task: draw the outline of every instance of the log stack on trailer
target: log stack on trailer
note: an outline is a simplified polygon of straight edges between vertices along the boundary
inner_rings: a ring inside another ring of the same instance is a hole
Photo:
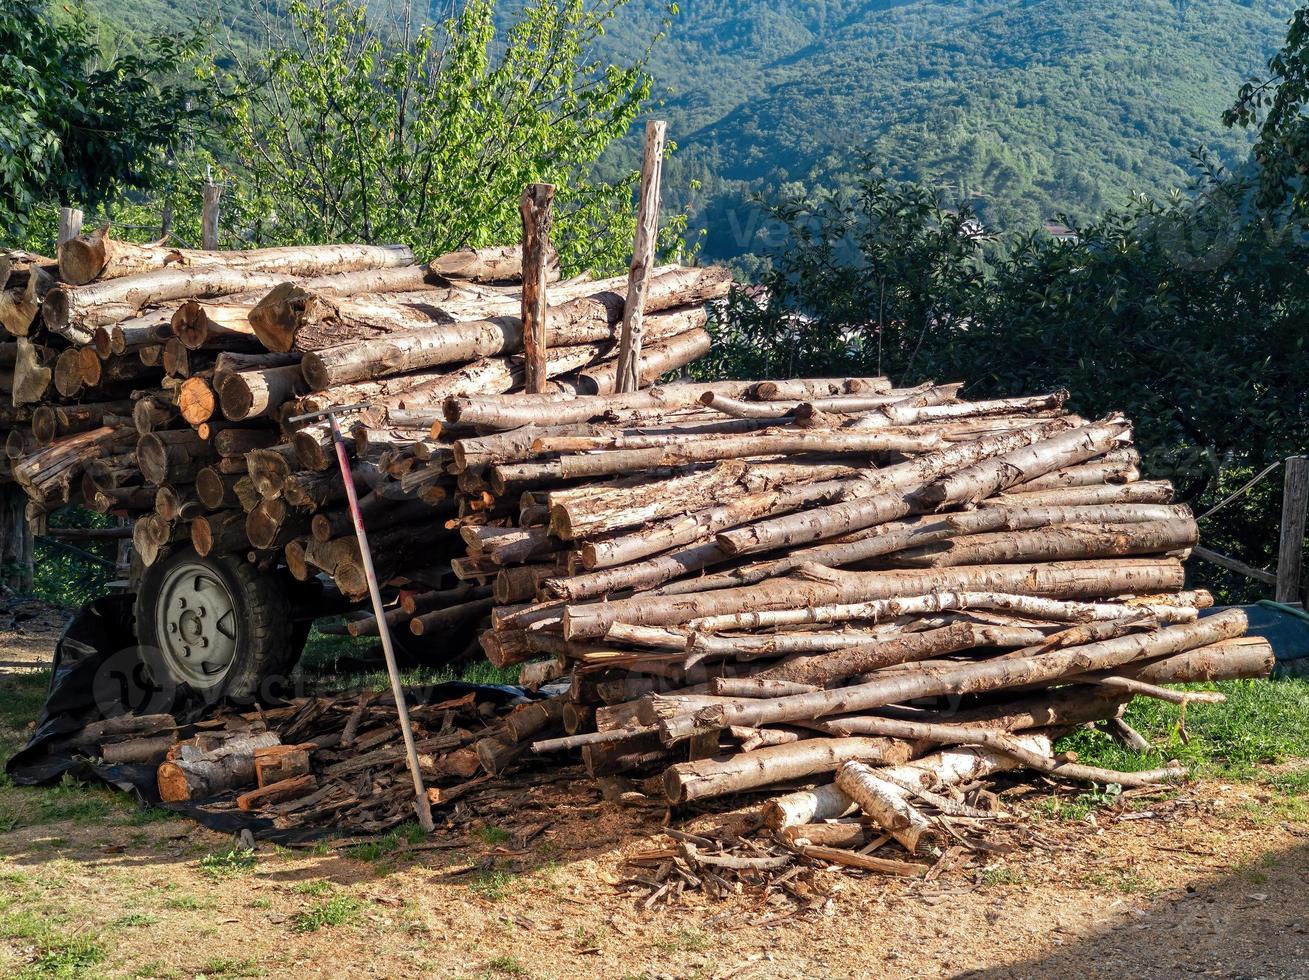
[[[454,478],[434,470],[449,455],[450,438],[431,433],[430,419],[450,394],[499,394],[521,389],[524,377],[519,247],[462,250],[419,265],[408,247],[336,245],[232,251],[197,251],[121,242],[105,227],[63,243],[57,260],[10,252],[0,265],[0,321],[13,337],[0,351],[8,473],[29,497],[28,518],[39,521],[54,508],[73,503],[130,520],[135,553],[145,570],[190,544],[199,557],[252,562],[265,572],[288,567],[296,578],[334,577],[347,602],[364,597],[366,586],[325,424],[293,427],[287,418],[329,406],[366,402],[352,445],[357,484],[386,578],[406,573],[419,592],[444,594],[458,585],[447,560],[462,543],[442,526],[455,512]],[[611,391],[627,279],[559,281],[557,258],[550,252],[545,267],[549,282],[548,391],[596,394]],[[731,284],[726,270],[670,267],[655,270],[648,300],[651,342],[641,362],[646,384],[708,350],[705,303],[725,296]],[[402,480],[417,459],[432,465],[421,480]]]
[[[134,519],[133,544],[147,569],[186,550],[309,582],[329,580],[347,604],[368,592],[326,425],[289,426],[292,415],[364,402],[349,434],[353,474],[395,631],[440,639],[470,624],[492,665],[520,665],[525,685],[557,684],[548,700],[513,713],[424,721],[434,761],[467,782],[579,756],[592,778],[615,779],[669,804],[762,792],[769,826],[811,858],[851,863],[816,825],[857,811],[913,856],[941,838],[942,821],[967,810],[955,788],[1012,768],[1135,786],[1172,779],[1177,767],[1140,775],[1104,772],[1052,754],[1052,739],[1083,724],[1103,724],[1124,741],[1140,739],[1120,717],[1132,696],[1199,699],[1161,685],[1267,674],[1272,654],[1263,640],[1247,639],[1239,610],[1203,615],[1213,598],[1184,584],[1183,561],[1198,539],[1196,521],[1166,483],[1142,478],[1128,419],[1082,419],[1066,409],[1067,392],[994,400],[966,400],[955,383],[897,387],[883,377],[654,384],[707,351],[706,306],[731,288],[723,269],[656,268],[646,286],[638,391],[621,391],[616,348],[628,280],[552,279],[548,289],[546,392],[525,394],[518,247],[455,253],[418,266],[406,248],[345,246],[224,253],[124,245],[102,230],[66,243],[57,261],[11,253],[0,265],[0,320],[15,338],[0,351],[12,403],[3,413],[9,464],[35,515],[67,502]],[[293,823],[297,799],[354,799],[358,787],[323,777],[340,772],[360,724],[345,701],[295,703],[281,741],[313,735],[292,785],[244,801]],[[406,817],[400,753],[370,760],[370,778],[398,787],[385,806],[364,806],[359,825],[379,830]],[[356,636],[379,631],[372,616],[349,622]],[[193,790],[170,769],[173,791]]]

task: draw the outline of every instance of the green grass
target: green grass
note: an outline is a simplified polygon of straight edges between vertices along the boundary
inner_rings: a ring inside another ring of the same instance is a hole
[[[28,955],[28,963],[11,975],[13,980],[78,980],[98,975],[93,968],[104,960],[105,953],[97,933],[66,929],[68,916],[61,910],[40,901],[38,896],[29,893],[19,883],[12,883],[0,897],[0,939],[21,944]]]
[[[1179,734],[1180,706],[1146,698],[1136,698],[1127,709],[1126,720],[1157,747],[1150,753],[1133,753],[1123,748],[1101,731],[1081,729],[1058,742],[1059,751],[1076,750],[1082,763],[1123,771],[1136,771],[1158,767],[1174,757],[1189,767],[1195,775],[1244,780],[1254,777],[1257,764],[1282,762],[1290,758],[1309,757],[1309,678],[1273,680],[1242,680],[1221,682],[1214,685],[1179,685],[1179,689],[1218,689],[1228,697],[1223,704],[1188,704],[1185,719],[1189,741],[1183,741]],[[1302,786],[1309,787],[1309,775],[1296,777]]]
[[[259,967],[257,959],[252,958],[238,959],[223,957],[218,957],[208,961],[200,968],[200,974],[207,978],[244,978],[261,977],[265,975],[265,971]]]
[[[507,955],[493,958],[488,964],[489,969],[497,973],[513,976],[526,976],[528,972],[527,968],[515,957]]]
[[[214,878],[232,877],[252,872],[257,865],[258,860],[253,850],[233,847],[224,852],[207,854],[200,860],[200,868],[207,875]]]
[[[118,918],[111,923],[112,928],[143,927],[152,925],[158,922],[157,918],[141,912],[133,912]]]
[[[506,842],[511,838],[509,832],[502,828],[488,825],[483,827],[478,828],[475,832],[476,836],[487,846],[496,846]]]
[[[683,928],[655,942],[655,947],[664,952],[703,952],[711,947],[711,937],[709,933],[697,929]]]
[[[340,895],[301,911],[294,919],[293,927],[295,931],[303,933],[318,931],[323,928],[340,926],[355,917],[363,907],[362,903],[350,896]]]
[[[344,852],[345,856],[357,860],[376,863],[389,859],[407,848],[424,840],[427,836],[415,821],[407,821],[380,838],[349,847]]]
[[[515,876],[501,869],[479,871],[471,881],[469,887],[474,894],[493,902],[501,901],[514,891],[518,884]]]
[[[293,891],[297,894],[311,896],[320,896],[328,894],[333,890],[333,884],[326,880],[318,879],[307,881],[303,881],[298,883],[293,887]]]

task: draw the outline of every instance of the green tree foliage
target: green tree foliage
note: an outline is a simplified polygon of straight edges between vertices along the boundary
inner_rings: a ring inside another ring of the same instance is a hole
[[[1258,134],[1253,154],[1259,168],[1259,200],[1264,210],[1277,212],[1285,208],[1302,221],[1309,212],[1309,109],[1309,9],[1303,8],[1295,13],[1284,47],[1269,61],[1270,77],[1260,82],[1249,82],[1241,88],[1236,104],[1224,116],[1227,125],[1248,127],[1258,123]]]
[[[254,239],[260,242],[353,241],[410,243],[421,253],[516,240],[520,233],[517,203],[524,185],[539,181],[556,183],[556,241],[566,268],[611,268],[622,264],[631,248],[633,174],[608,182],[593,176],[602,150],[631,127],[649,90],[649,79],[640,63],[619,67],[597,61],[594,44],[622,0],[534,0],[504,33],[497,35],[494,0],[471,0],[441,26],[377,25],[365,5],[348,0],[297,0],[289,6],[291,32],[240,73],[234,128],[235,178],[248,194]]]
[[[209,108],[202,90],[184,74],[198,52],[198,38],[156,34],[145,37],[136,50],[104,57],[92,21],[80,7],[52,10],[46,0],[7,0],[0,8],[0,232],[15,240],[25,235],[39,206],[62,203],[95,206],[126,190],[150,188],[166,168],[166,157],[208,118]]]
[[[969,214],[946,211],[937,191],[864,177],[850,195],[776,204],[770,214],[788,230],[763,294],[737,296],[721,326],[718,370],[798,374],[885,371],[904,384],[930,378],[968,380],[974,396],[1019,394],[1068,387],[1074,409],[1090,417],[1121,409],[1133,419],[1148,474],[1173,479],[1184,501],[1209,505],[1268,463],[1303,451],[1309,443],[1309,252],[1309,215],[1302,206],[1304,76],[1293,64],[1303,57],[1306,10],[1297,16],[1285,49],[1271,63],[1277,83],[1266,89],[1267,114],[1250,164],[1231,173],[1201,158],[1201,172],[1190,191],[1158,201],[1143,197],[1080,227],[1075,242],[1038,234],[997,242],[970,233]],[[1207,540],[1253,564],[1266,566],[1275,552],[1280,499],[1271,485],[1206,526]],[[1251,89],[1245,89],[1232,121],[1253,122]]]

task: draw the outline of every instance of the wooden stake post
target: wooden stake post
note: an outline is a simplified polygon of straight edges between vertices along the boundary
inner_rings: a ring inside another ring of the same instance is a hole
[[[643,335],[644,306],[651,271],[654,265],[659,216],[661,175],[665,144],[666,124],[663,120],[650,120],[646,128],[637,225],[621,334],[617,371],[618,393],[635,392],[640,386],[640,364]]]
[[[532,184],[525,189],[520,204],[523,231],[522,246],[522,298],[521,313],[526,376],[526,391],[531,394],[545,393],[548,378],[546,328],[548,312],[546,286],[549,261],[554,184]]]
[[[64,207],[59,211],[59,222],[57,244],[62,245],[66,242],[80,235],[82,230],[83,212],[79,209]]]
[[[220,208],[219,204],[222,192],[222,186],[206,180],[203,189],[202,224],[202,237],[201,248],[207,250],[216,250],[218,246],[218,232]]]
[[[1306,528],[1306,512],[1309,501],[1309,457],[1300,456],[1288,458],[1285,463],[1283,506],[1275,591],[1275,598],[1277,602],[1294,603],[1302,601],[1301,584],[1303,569],[1303,545]]]

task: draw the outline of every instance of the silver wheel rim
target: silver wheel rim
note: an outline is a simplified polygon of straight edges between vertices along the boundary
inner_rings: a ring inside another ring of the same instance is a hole
[[[227,587],[211,568],[198,562],[185,562],[170,570],[161,583],[155,607],[155,622],[158,644],[174,677],[197,687],[212,687],[222,682],[230,670],[235,659],[238,640],[237,617],[233,598]]]

